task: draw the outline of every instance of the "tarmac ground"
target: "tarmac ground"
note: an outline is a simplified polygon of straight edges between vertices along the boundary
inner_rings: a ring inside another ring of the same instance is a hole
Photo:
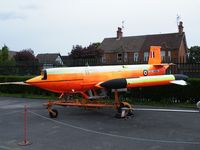
[[[42,104],[47,100],[35,99],[0,97],[0,150],[20,150],[24,149],[33,150],[42,150],[46,149],[51,150],[67,150],[65,149],[74,150],[131,150],[135,149],[140,150],[181,150],[185,149],[196,150],[200,149],[200,113],[196,110],[177,110],[153,108],[149,109],[138,107],[134,110],[134,117],[129,119],[120,119],[114,118],[115,110],[109,109],[86,110],[82,108],[68,107],[59,107],[55,108],[60,112],[58,118],[54,119],[49,118],[48,112]],[[24,105],[27,105],[28,110],[27,115],[27,134],[28,140],[33,144],[26,146],[19,146],[18,143],[23,141],[24,137]]]

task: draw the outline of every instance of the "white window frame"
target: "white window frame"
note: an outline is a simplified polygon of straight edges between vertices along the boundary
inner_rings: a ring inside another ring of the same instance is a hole
[[[117,62],[122,62],[122,56],[123,56],[122,53],[117,53]],[[119,56],[120,54],[121,56]]]
[[[171,63],[171,51],[168,51],[168,59]]]
[[[162,61],[165,61],[165,51],[163,50],[161,50],[161,57]]]
[[[148,61],[149,53],[150,52],[144,52],[144,62],[147,62]]]
[[[134,59],[133,57],[134,61],[134,62],[138,62],[139,54],[140,53],[136,52],[134,54]]]
[[[102,62],[105,63],[106,61],[106,57],[104,53],[102,57]]]
[[[125,51],[124,56],[124,62],[127,62],[128,58],[128,55]]]

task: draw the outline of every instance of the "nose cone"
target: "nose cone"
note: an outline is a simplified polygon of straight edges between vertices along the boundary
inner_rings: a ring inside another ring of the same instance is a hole
[[[36,77],[35,77],[25,81],[25,83],[32,85],[36,85],[34,84],[41,82],[42,76],[38,76]]]

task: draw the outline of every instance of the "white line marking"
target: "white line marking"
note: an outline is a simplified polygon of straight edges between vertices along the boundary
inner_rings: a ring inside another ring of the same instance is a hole
[[[153,139],[141,138],[125,136],[113,134],[102,132],[97,131],[84,128],[79,127],[74,125],[72,125],[68,123],[63,122],[51,119],[39,114],[29,110],[29,112],[39,117],[50,121],[58,124],[70,127],[76,129],[91,133],[96,134],[107,136],[118,138],[131,140],[147,142],[153,142],[173,144],[185,144],[196,145],[200,145],[200,142],[184,141],[180,141],[164,140],[159,140]]]
[[[19,148],[13,148],[12,146],[12,148],[4,146],[1,146],[0,144],[0,149],[3,150],[1,149],[6,150],[23,150]]]
[[[4,116],[14,114],[22,111],[20,110],[16,111],[14,111],[2,114],[0,114],[0,116]]]
[[[132,110],[136,110],[149,111],[157,111],[170,112],[179,112],[192,113],[199,113],[199,110],[191,110],[177,109],[159,109],[145,108],[135,108]]]
[[[11,150],[11,148],[4,146],[0,146],[0,149]]]

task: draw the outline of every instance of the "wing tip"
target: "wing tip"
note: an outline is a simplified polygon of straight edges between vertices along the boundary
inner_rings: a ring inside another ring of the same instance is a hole
[[[170,81],[170,83],[179,85],[184,86],[188,85],[187,84],[187,82],[183,80],[176,80],[174,81]]]

